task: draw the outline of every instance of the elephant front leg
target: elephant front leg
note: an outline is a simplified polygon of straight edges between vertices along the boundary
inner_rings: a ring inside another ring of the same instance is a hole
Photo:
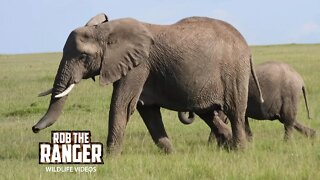
[[[132,76],[128,75],[124,78],[114,84],[114,86],[111,103],[110,107],[109,118],[108,134],[107,143],[107,154],[117,155],[121,153],[122,141],[123,143],[125,129],[130,117],[133,113],[135,109],[145,81],[143,81],[145,76],[136,76],[133,74]]]
[[[109,124],[108,129],[107,148],[107,153],[111,155],[118,155],[120,154],[122,149],[121,148],[124,136],[125,129],[129,118],[126,112],[126,108],[121,108],[111,107],[109,114]]]
[[[107,137],[107,153],[113,155],[118,155],[120,154],[122,149],[121,149],[124,137],[126,127],[130,117],[133,113],[139,96],[135,96],[129,96],[125,98],[120,98],[118,97],[114,98],[114,96],[113,96],[109,114],[108,139]]]
[[[173,150],[171,143],[168,137],[163,124],[160,109],[160,107],[156,106],[144,106],[140,104],[138,104],[137,108],[139,113],[141,116],[149,132],[150,133],[155,144],[166,153],[171,153]]]

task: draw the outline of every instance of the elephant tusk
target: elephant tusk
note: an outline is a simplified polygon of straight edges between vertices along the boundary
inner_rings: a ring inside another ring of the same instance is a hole
[[[66,90],[59,94],[54,97],[56,98],[60,98],[65,96],[69,94],[75,85],[76,84],[71,84]]]
[[[38,97],[46,96],[52,93],[52,88],[48,90],[40,93],[39,92]]]

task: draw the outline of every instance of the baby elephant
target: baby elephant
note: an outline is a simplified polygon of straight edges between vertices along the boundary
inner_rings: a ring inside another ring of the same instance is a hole
[[[304,82],[300,75],[295,70],[285,63],[275,62],[267,62],[256,66],[256,72],[264,99],[264,103],[259,102],[260,97],[257,89],[254,85],[253,79],[250,77],[248,100],[245,123],[245,128],[249,141],[252,137],[252,133],[248,121],[248,117],[259,120],[274,120],[278,119],[284,126],[285,131],[284,138],[287,141],[291,136],[293,128],[308,137],[312,137],[316,135],[316,131],[301,124],[296,119],[301,92],[303,95],[309,119],[310,117]],[[187,124],[192,123],[193,119],[192,111],[189,113],[189,117],[186,117],[185,113],[179,111],[179,118],[182,123]],[[225,115],[223,113],[219,113],[220,120],[226,121]],[[209,139],[209,140],[213,138],[211,133]],[[220,128],[224,128],[222,125]]]

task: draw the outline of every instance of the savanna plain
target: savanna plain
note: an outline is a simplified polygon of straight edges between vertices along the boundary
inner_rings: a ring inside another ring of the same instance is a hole
[[[312,119],[308,120],[306,109],[301,98],[298,114],[298,121],[318,131],[318,137],[310,140],[295,131],[292,140],[288,142],[283,141],[284,128],[279,121],[263,121],[249,120],[254,136],[253,142],[249,143],[246,149],[242,151],[228,151],[217,148],[216,144],[208,145],[207,141],[210,130],[198,117],[193,124],[187,126],[180,123],[175,112],[163,109],[162,114],[166,129],[175,149],[171,155],[162,154],[154,144],[139,114],[135,112],[128,124],[126,131],[122,156],[111,158],[104,155],[104,165],[94,165],[97,171],[93,173],[60,173],[46,172],[45,167],[58,165],[38,165],[39,142],[50,142],[51,130],[91,130],[92,141],[103,143],[105,147],[108,125],[108,117],[112,86],[102,87],[98,83],[91,80],[83,80],[70,94],[61,116],[55,124],[37,134],[32,133],[31,128],[46,111],[50,97],[37,98],[37,94],[51,87],[62,55],[61,53],[34,54],[20,55],[0,55],[0,179],[125,179],[320,179],[320,113],[319,109],[320,89],[319,79],[320,75],[320,44],[309,45],[292,44],[288,45],[258,46],[251,46],[255,65],[270,60],[282,61],[289,64],[299,72],[305,81]]]

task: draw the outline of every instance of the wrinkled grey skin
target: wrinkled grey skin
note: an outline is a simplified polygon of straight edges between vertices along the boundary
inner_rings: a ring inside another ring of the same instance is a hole
[[[120,154],[126,126],[130,116],[137,108],[155,143],[166,152],[172,152],[172,147],[163,124],[160,111],[161,107],[177,111],[193,111],[206,122],[216,136],[220,137],[218,129],[212,121],[214,110],[223,110],[229,117],[233,132],[233,147],[237,148],[245,145],[246,141],[244,127],[244,122],[250,73],[253,73],[250,49],[241,34],[230,25],[222,21],[203,17],[196,17],[186,18],[172,25],[156,25],[144,23],[128,18],[108,21],[106,15],[100,14],[89,21],[85,27],[81,27],[71,32],[63,50],[63,55],[53,86],[53,92],[48,110],[44,117],[32,128],[35,133],[53,124],[60,114],[67,96],[55,99],[55,95],[60,93],[72,84],[78,84],[81,79],[85,79],[100,75],[100,84],[105,85],[113,83],[113,90],[110,108],[107,144],[107,153]]]
[[[285,141],[291,138],[293,128],[307,137],[313,137],[316,135],[316,131],[301,124],[296,119],[300,97],[303,93],[305,104],[308,113],[308,117],[310,120],[309,108],[308,106],[304,82],[302,78],[295,70],[285,63],[270,61],[256,66],[257,77],[258,77],[265,102],[262,105],[259,101],[259,93],[255,86],[253,86],[253,81],[250,77],[250,82],[248,96],[248,104],[246,113],[245,128],[248,140],[252,140],[252,133],[248,121],[248,117],[259,120],[274,120],[278,119],[284,126],[285,132],[284,137]],[[185,124],[191,124],[194,118],[187,118],[183,112],[179,112],[179,120]],[[222,113],[219,112],[218,116],[226,123],[226,116]],[[211,133],[208,141],[212,141],[214,138],[213,134]],[[192,116],[192,112],[189,112],[190,116]],[[229,131],[224,129],[220,131]]]

